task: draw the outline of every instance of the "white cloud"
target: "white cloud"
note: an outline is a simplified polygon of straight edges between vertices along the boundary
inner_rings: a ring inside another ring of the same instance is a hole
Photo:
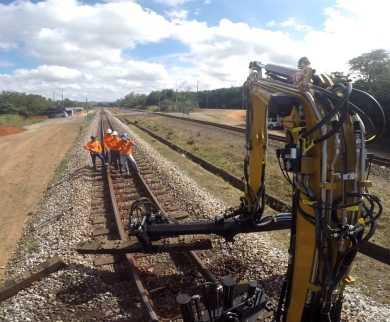
[[[136,91],[145,91],[149,88],[160,87],[167,82],[167,73],[163,65],[131,60],[124,57],[123,53],[125,49],[133,48],[139,44],[158,42],[171,36],[173,26],[171,22],[155,12],[145,9],[134,1],[113,1],[88,5],[75,0],[50,0],[35,3],[21,1],[6,5],[0,4],[0,50],[16,49],[26,55],[34,56],[41,65],[31,70],[19,69],[8,75],[0,75],[0,89],[21,90],[44,93],[51,87],[58,87],[81,89],[80,94],[76,93],[75,96],[88,92],[91,97],[99,97],[99,99],[115,99],[133,89],[115,83],[119,79],[138,78],[143,81],[137,83]]]
[[[190,1],[188,0],[153,0],[156,2],[164,5],[173,7],[178,6],[184,4],[184,3]]]
[[[60,63],[69,64],[74,61],[80,63],[91,60],[98,59],[110,62],[116,62],[120,60],[121,49],[135,46],[140,43],[151,42],[157,42],[171,35],[171,25],[165,18],[151,11],[144,9],[138,4],[132,1],[113,2],[101,4],[87,5],[74,0],[49,0],[45,2],[32,3],[28,2],[19,2],[9,5],[0,5],[0,31],[0,43],[19,43],[44,63]]]
[[[45,81],[75,81],[81,79],[82,73],[78,70],[60,66],[50,65],[52,66],[42,65],[35,69],[29,69],[31,70],[23,69],[19,69],[15,70],[14,75],[15,77],[26,81],[38,79]]]
[[[169,11],[166,13],[168,17],[169,17],[173,20],[182,20],[186,19],[188,15],[188,11],[186,10],[179,10],[176,9]]]
[[[362,0],[357,0],[352,4],[347,0],[341,0],[324,11],[323,27],[319,29],[301,23],[293,17],[280,22],[271,20],[264,28],[253,27],[244,22],[233,22],[226,18],[213,26],[198,20],[189,20],[187,11],[172,7],[163,15],[144,8],[135,1],[107,1],[91,5],[74,0],[48,0],[39,2],[18,1],[8,5],[0,4],[0,51],[17,50],[26,55],[34,56],[40,65],[31,69],[17,69],[9,74],[0,74],[0,88],[18,90],[51,95],[53,88],[64,88],[66,94],[79,99],[87,95],[92,99],[102,100],[115,99],[131,91],[145,92],[166,87],[175,87],[178,83],[182,87],[193,87],[198,80],[201,88],[212,88],[242,84],[247,74],[249,61],[255,60],[286,65],[295,65],[299,57],[308,56],[316,70],[324,71],[346,70],[348,60],[362,53],[378,48],[390,49],[390,39],[386,32],[390,27],[390,21],[386,16],[390,9],[390,1],[371,0],[370,4]],[[188,48],[188,52],[181,54],[174,53],[154,59],[143,60],[131,58],[131,49],[139,45],[150,43],[157,44],[166,39],[172,39],[180,42]],[[164,2],[168,6],[173,7],[183,4],[186,0],[155,0]]]
[[[308,56],[312,57],[312,63],[316,66],[325,71],[346,70],[348,60],[365,52],[380,48],[390,50],[390,39],[386,31],[390,29],[390,21],[387,16],[390,11],[390,2],[383,0],[372,0],[369,2],[361,0],[357,0],[352,3],[347,0],[338,0],[336,5],[325,10],[325,20],[323,30],[312,30],[306,33],[302,42],[302,46]]]
[[[289,18],[283,21],[279,22],[272,20],[265,25],[268,27],[275,27],[284,28],[301,32],[307,32],[312,30],[312,27],[308,25],[300,23],[293,17],[289,17]]]

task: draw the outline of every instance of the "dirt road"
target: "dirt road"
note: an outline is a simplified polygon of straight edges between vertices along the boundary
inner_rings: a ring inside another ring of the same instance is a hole
[[[22,233],[24,223],[29,213],[38,202],[54,174],[55,170],[78,135],[83,118],[79,116],[72,119],[53,119],[29,126],[28,130],[17,134],[0,137],[0,244],[0,280],[3,274],[4,267]]]

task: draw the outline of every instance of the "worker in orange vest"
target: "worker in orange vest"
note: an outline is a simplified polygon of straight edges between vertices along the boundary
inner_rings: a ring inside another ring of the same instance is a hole
[[[112,137],[111,141],[108,142],[108,146],[110,150],[111,160],[111,164],[113,164],[116,169],[120,168],[120,156],[119,152],[120,144],[121,139],[118,137],[118,133],[117,131],[113,131],[112,133]]]
[[[134,148],[136,145],[134,140],[130,140],[127,133],[122,133],[121,138],[119,149],[121,163],[120,167],[120,171],[122,174],[122,167],[123,165],[125,170],[128,175],[130,174],[129,163],[131,164],[134,169],[138,172],[139,170],[136,162],[133,156],[133,152]]]
[[[90,139],[90,141],[83,147],[90,152],[90,154],[92,161],[93,167],[95,171],[97,170],[96,167],[96,157],[97,157],[101,160],[102,164],[103,167],[104,163],[104,158],[102,152],[102,148],[101,143],[97,140],[95,136],[91,136]]]
[[[113,130],[109,128],[104,135],[103,139],[103,143],[105,151],[104,155],[106,164],[107,166],[110,162],[111,164],[111,155],[109,146],[112,139],[113,138],[112,134]]]

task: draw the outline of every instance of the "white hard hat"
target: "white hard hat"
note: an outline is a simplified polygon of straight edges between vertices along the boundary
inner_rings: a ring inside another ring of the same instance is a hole
[[[107,129],[106,133],[108,134],[112,134],[113,130],[112,132],[112,129],[108,128],[110,129]]]
[[[113,135],[115,136],[119,134],[118,133],[117,131],[113,131],[112,134]]]
[[[128,139],[128,134],[127,133],[123,133],[121,136],[121,138],[126,139]]]

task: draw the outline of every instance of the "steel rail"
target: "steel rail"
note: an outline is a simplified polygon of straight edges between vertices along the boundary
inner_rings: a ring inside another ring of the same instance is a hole
[[[131,273],[134,279],[138,292],[140,295],[145,309],[150,318],[151,321],[160,321],[153,307],[153,304],[148,291],[143,284],[141,279],[137,272],[137,264],[135,258],[130,254],[126,254],[125,256],[130,265]],[[107,167],[106,172],[113,208],[114,215],[119,234],[122,240],[128,240],[128,236],[124,230],[117,204],[109,167]],[[169,219],[169,215],[158,200],[141,174],[140,172],[134,171],[135,179],[155,206],[158,208],[163,216],[172,222],[178,223],[176,219]],[[214,274],[209,271],[196,253],[195,251],[187,251],[183,253],[188,256],[190,261],[195,265],[205,280],[216,284],[218,281]],[[108,116],[105,116],[107,122],[110,128],[114,129]],[[102,120],[102,130],[104,129],[103,124],[103,117]]]
[[[201,120],[187,117],[183,117],[175,115],[171,115],[166,113],[156,112],[146,112],[153,115],[157,115],[165,117],[177,119],[191,122],[206,125],[228,130],[239,133],[243,134],[246,132],[246,128],[235,126],[219,123]],[[390,159],[386,158],[380,156],[375,154],[371,154],[369,159],[373,164],[390,168]],[[268,139],[280,142],[287,142],[286,137],[279,135],[268,133]],[[137,110],[138,111],[145,113],[145,111]]]
[[[245,191],[245,183],[239,178],[229,173],[225,170],[216,166],[205,160],[169,141],[148,129],[137,124],[133,122],[130,123],[148,134],[157,140],[166,145],[177,152],[184,154],[188,158],[198,164],[211,173],[220,177],[234,187],[242,191]],[[266,204],[276,211],[283,212],[287,212],[291,211],[291,207],[286,203],[269,194],[266,194],[265,199]]]
[[[245,185],[243,181],[223,169],[219,168],[207,161],[197,156],[160,136],[152,131],[133,122],[128,122],[143,131],[155,139],[171,148],[175,151],[185,155],[189,159],[198,164],[211,173],[220,177],[236,188],[242,191],[245,191]],[[359,252],[369,257],[385,264],[390,265],[390,249],[368,241],[362,243],[359,249]],[[276,198],[267,194],[266,197],[266,204],[273,209],[280,212],[291,211],[291,206]]]
[[[165,217],[168,221],[176,223],[179,222],[175,219],[172,219],[164,208],[158,200],[158,199],[154,194],[142,176],[140,172],[134,171],[134,172],[139,183],[141,184],[149,198],[160,211],[163,217]],[[198,256],[195,251],[188,251],[187,253],[189,257],[197,267],[202,275],[208,282],[217,283],[218,281],[214,274],[209,271]],[[107,119],[112,129],[112,125],[109,119]]]
[[[159,321],[158,315],[156,313],[153,306],[149,293],[143,284],[141,279],[137,271],[136,266],[136,261],[134,257],[130,254],[126,254],[125,256],[129,265],[131,274],[132,276],[145,309],[151,321],[155,322]],[[119,211],[115,194],[114,187],[111,176],[111,172],[109,166],[105,168],[105,173],[109,189],[112,207],[115,219],[116,226],[121,240],[128,240],[128,236],[125,231],[122,223]],[[101,118],[101,142],[103,142],[104,128],[103,122],[103,118]],[[104,144],[103,147],[104,150]]]

